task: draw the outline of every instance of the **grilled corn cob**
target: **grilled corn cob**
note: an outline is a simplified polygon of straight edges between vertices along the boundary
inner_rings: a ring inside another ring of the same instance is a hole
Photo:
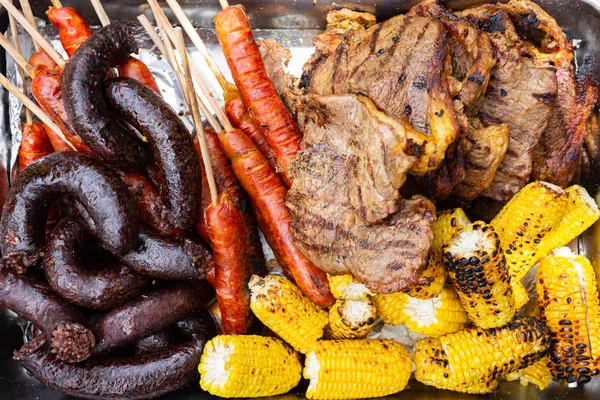
[[[414,332],[433,337],[437,337],[443,335],[460,331],[470,324],[470,319],[462,305],[455,290],[452,287],[448,286],[443,288],[439,295],[436,298],[424,300],[408,297],[407,301],[402,310],[403,318],[405,324],[407,328]]]
[[[552,377],[549,366],[550,360],[548,356],[544,356],[542,359],[525,368],[509,374],[505,377],[507,381],[513,381],[519,379],[522,385],[526,386],[531,383],[537,386],[541,390],[543,390],[551,383]]]
[[[530,300],[527,290],[524,286],[520,281],[512,281],[511,279],[511,284],[513,293],[514,301],[514,309],[516,313],[524,307]]]
[[[405,388],[411,374],[412,364],[408,350],[401,344],[393,340],[377,339],[364,339],[362,340],[344,340],[320,341],[307,356],[305,366],[303,370],[303,377],[310,380],[306,395],[310,399],[351,399],[377,397],[384,396],[399,392]]]
[[[415,379],[421,383],[441,389],[473,394],[483,394],[490,393],[496,390],[498,386],[498,381],[494,379],[481,383],[469,385],[463,382],[459,382],[451,377],[452,372],[445,352],[438,338],[429,338],[418,341],[415,345],[414,352],[415,372]]]
[[[392,325],[398,325],[404,322],[405,315],[404,314],[404,308],[408,301],[409,297],[406,293],[400,292],[385,294],[379,294],[372,297],[376,308],[377,316],[382,319],[384,323]]]
[[[373,294],[364,284],[354,281],[353,275],[342,275],[334,276],[328,274],[328,279],[333,296],[337,299],[344,300],[366,300]]]
[[[467,313],[476,326],[483,328],[491,328],[503,326],[513,318],[515,311],[513,294],[509,275],[498,237],[492,227],[482,222],[476,222],[465,227],[457,234],[453,238],[449,245],[443,247],[444,261],[448,269],[450,278]]]
[[[376,319],[376,310],[372,301],[368,299],[366,300],[337,300],[329,311],[329,323],[325,330],[325,337],[333,339],[353,339],[366,337],[374,323]]]
[[[268,275],[263,278],[254,275],[248,284],[251,291],[251,309],[260,321],[299,352],[304,353],[309,351],[323,335],[323,329],[328,323],[328,313],[306,298],[297,286],[285,278],[275,275]]]
[[[423,271],[421,277],[423,279],[427,279],[428,283],[426,284],[414,286],[405,292],[411,297],[425,300],[428,299],[434,298],[439,295],[447,279],[447,271],[442,259],[441,252],[434,251],[430,251],[428,257],[427,265]]]
[[[280,340],[276,338],[251,335],[244,336],[222,335],[214,338],[206,343],[198,368],[201,377],[200,382],[201,388],[216,396],[225,397],[258,397],[275,395],[285,393],[297,385],[301,377],[302,368],[298,354]]]
[[[454,234],[455,234],[463,227],[471,223],[461,207],[456,209],[443,211],[439,213],[436,221],[431,225],[434,233],[434,238],[432,242],[432,250],[441,253],[443,245],[449,244]]]
[[[550,254],[552,250],[566,245],[586,230],[596,221],[600,218],[600,211],[595,201],[584,188],[578,185],[573,185],[565,190],[568,196],[566,210],[558,226],[542,239],[538,249],[537,262]]]
[[[508,202],[491,222],[500,239],[502,247],[505,252],[506,262],[512,278],[516,281],[520,281],[534,264],[538,257],[539,243],[551,232],[557,228],[565,212],[567,204],[567,194],[562,188],[545,182],[537,181],[529,184],[520,191]]]
[[[552,344],[550,352],[551,368],[552,375],[558,379],[566,379],[570,386],[588,382],[592,376],[598,374],[598,363],[600,359],[600,308],[595,274],[589,261],[581,255],[574,255],[568,248],[560,248],[554,255],[542,260],[538,268],[538,276],[536,287],[542,320],[546,322],[552,333]]]

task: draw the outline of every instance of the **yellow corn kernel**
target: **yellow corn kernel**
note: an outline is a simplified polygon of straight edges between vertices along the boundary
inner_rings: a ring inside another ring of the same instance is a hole
[[[563,189],[555,185],[540,181],[536,181],[529,184],[520,191],[508,202],[491,222],[500,239],[502,247],[505,253],[507,265],[513,280],[520,281],[534,264],[538,258],[539,243],[550,233],[557,228],[565,212],[567,205],[567,194]]]
[[[463,382],[457,381],[451,377],[452,372],[447,357],[439,339],[437,338],[427,338],[419,341],[415,344],[414,353],[415,370],[414,372],[416,380],[424,384],[435,387],[439,389],[450,390],[463,393],[476,394],[485,394],[494,392],[498,387],[498,381],[495,379],[481,383],[469,385]]]
[[[430,299],[438,296],[447,280],[447,271],[442,259],[441,252],[429,251],[427,264],[421,275],[421,279],[427,279],[428,283],[421,285],[414,286],[405,292],[411,297],[421,299]]]
[[[382,319],[384,323],[392,325],[398,325],[404,322],[404,315],[403,311],[405,306],[408,301],[409,297],[406,293],[400,292],[385,294],[379,294],[374,296],[373,299],[377,312],[377,316]]]
[[[323,335],[323,330],[328,322],[328,313],[305,297],[298,287],[288,280],[280,276],[274,275],[268,275],[263,278],[254,275],[249,282],[251,294],[251,309],[259,320],[296,350],[302,353],[307,353]]]
[[[297,385],[301,377],[302,366],[300,362],[299,355],[282,341],[276,338],[251,335],[220,335],[207,342],[202,355],[198,369],[200,373],[200,385],[202,389],[216,396],[230,398],[271,396],[285,393]]]
[[[443,245],[449,244],[454,234],[455,234],[463,227],[471,223],[461,207],[456,209],[443,211],[439,213],[436,221],[431,225],[434,233],[434,237],[431,248],[434,251],[441,253]]]
[[[462,305],[457,293],[450,285],[443,288],[439,295],[432,299],[424,300],[413,298],[409,296],[405,305],[402,311],[403,316],[403,320],[407,328],[414,332],[433,337],[438,337],[445,334],[457,332],[470,325],[470,319]]]
[[[342,340],[320,341],[307,356],[303,373],[304,378],[310,380],[306,395],[307,399],[353,399],[385,396],[399,392],[405,388],[411,375],[412,363],[408,350],[401,344],[393,340],[379,339],[363,339],[361,340]]]
[[[592,375],[598,374],[598,363],[600,359],[600,307],[595,273],[589,261],[583,256],[573,254],[567,247],[555,251],[554,255],[546,258],[539,263],[536,288],[542,321],[547,324],[553,335],[550,356],[552,375],[558,379],[566,379],[570,386],[588,382]]]
[[[553,249],[565,246],[585,231],[600,218],[600,210],[596,202],[588,193],[584,188],[578,185],[573,185],[565,190],[568,196],[566,210],[558,226],[549,233],[542,239],[538,249],[537,262],[550,254]]]
[[[505,380],[509,381],[520,380],[521,385],[526,386],[531,383],[537,386],[540,390],[544,390],[552,381],[552,375],[548,366],[550,360],[548,356],[544,356],[543,358],[529,366],[507,375]]]
[[[465,227],[457,234],[453,238],[449,244],[443,248],[444,260],[449,272],[449,276],[467,313],[476,326],[483,328],[491,328],[503,326],[513,318],[515,311],[511,280],[501,248],[499,239],[493,228],[483,222],[476,222]]]
[[[376,310],[372,300],[337,300],[329,311],[329,323],[325,330],[325,337],[332,339],[356,339],[366,337],[370,331],[376,319]]]
[[[363,284],[355,281],[352,275],[340,275],[336,276],[327,274],[327,275],[331,291],[334,297],[341,300],[365,300],[374,294]]]

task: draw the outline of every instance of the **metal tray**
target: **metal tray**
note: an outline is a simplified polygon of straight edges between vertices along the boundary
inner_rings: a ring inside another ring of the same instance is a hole
[[[408,9],[420,0],[366,0],[344,1],[306,0],[244,0],[245,5],[257,38],[275,37],[292,50],[294,57],[292,72],[299,73],[299,68],[312,52],[311,40],[325,26],[325,14],[333,8],[344,6],[374,13],[379,20],[383,20]],[[49,389],[28,375],[12,358],[12,353],[23,344],[24,321],[6,309],[0,309],[0,400],[25,400],[34,399],[55,400],[72,398]],[[525,387],[516,382],[501,382],[499,392],[488,396],[471,396],[427,387],[413,380],[404,391],[388,398],[395,399],[438,400],[485,398],[496,399],[557,399],[600,399],[600,378],[595,378],[591,383],[574,390],[555,382],[542,393],[533,384]],[[577,59],[582,60],[585,55],[594,55],[600,61],[600,0],[536,0],[540,5],[556,18],[569,37],[578,41]],[[200,33],[224,71],[228,71],[212,30],[212,20],[219,8],[217,0],[179,0],[188,15],[199,29]],[[110,19],[135,21],[135,17],[143,12],[153,19],[143,0],[102,0]],[[209,399],[214,397],[200,390],[197,384],[162,398],[172,400]],[[90,2],[86,0],[62,0],[64,5],[75,7],[91,24],[99,24]],[[441,1],[450,8],[460,9],[490,1],[472,0]],[[5,135],[0,140],[0,161],[10,160],[10,138]],[[32,0],[32,7],[36,16],[43,17],[50,0]],[[4,93],[0,107],[0,125],[8,132],[6,93]],[[598,251],[584,237],[579,244],[579,249],[592,255]],[[3,9],[0,13],[0,31],[6,31],[7,19]],[[0,168],[0,188],[7,180],[6,171]],[[4,72],[5,66],[4,53],[0,51],[0,70]],[[273,399],[295,399],[294,395],[281,395]],[[595,75],[600,78],[600,62]],[[3,197],[0,190],[0,205]]]

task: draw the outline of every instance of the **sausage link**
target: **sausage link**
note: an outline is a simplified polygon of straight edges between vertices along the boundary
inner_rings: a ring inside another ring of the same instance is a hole
[[[58,65],[56,63],[43,49],[40,49],[34,53],[30,58],[29,62],[33,67],[36,74],[42,71],[47,70],[54,71],[58,69]]]
[[[185,342],[191,340],[194,334],[204,338],[209,341],[218,334],[215,321],[210,313],[207,309],[201,309],[192,316],[177,322],[172,328],[172,335],[175,342]]]
[[[196,221],[200,212],[201,182],[200,165],[198,157],[194,149],[191,134],[177,115],[160,96],[144,85],[126,78],[107,79],[105,86],[105,92],[108,103],[116,114],[127,121],[152,143],[155,161],[161,170],[159,175],[164,183],[165,192],[161,192],[163,200],[169,207],[172,217],[172,223],[176,228],[185,229],[192,227]]]
[[[155,333],[178,321],[191,315],[197,310],[203,308],[213,297],[214,291],[206,282],[201,281],[188,284],[180,284],[175,287],[158,288],[131,302],[123,305],[100,318],[93,327],[97,340],[96,346],[93,350],[94,355],[103,355]]]
[[[152,160],[150,149],[132,135],[127,130],[117,123],[111,114],[104,98],[102,84],[109,69],[125,61],[132,52],[137,52],[138,48],[132,33],[121,22],[115,22],[94,32],[76,51],[65,66],[61,78],[63,98],[68,119],[84,142],[88,146],[101,158],[119,167],[126,169],[134,169],[145,165]]]
[[[83,43],[86,40],[92,35],[92,31],[90,27],[87,23],[76,10],[70,7],[62,7],[56,8],[51,6],[46,13],[49,22],[58,28],[59,36],[62,45],[68,56],[71,57]]]
[[[52,291],[42,280],[32,276],[18,275],[3,267],[0,271],[0,303],[23,318],[32,322],[39,328],[44,331],[45,335],[57,357],[66,362],[79,362],[89,357],[95,344],[95,338],[84,316],[76,309]]]
[[[66,364],[58,361],[55,355],[39,345],[36,349],[35,343],[30,342],[33,346],[24,346],[14,357],[31,375],[51,388],[73,397],[91,399],[148,399],[158,397],[177,390],[199,379],[197,368],[203,351],[205,340],[197,338],[189,342],[171,346],[155,353],[119,358],[106,358],[90,360],[77,364]]]
[[[171,335],[168,328],[163,330],[139,340],[134,344],[134,351],[136,355],[139,355],[157,352],[166,348],[171,344]]]
[[[81,265],[86,243],[90,241],[91,236],[83,224],[72,218],[67,218],[60,222],[51,235],[46,246],[44,258],[44,271],[49,284],[61,296],[76,305],[87,308],[103,310],[114,308],[136,297],[144,291],[150,283],[148,279],[127,271],[120,263],[109,262],[95,268]]]
[[[287,270],[303,293],[315,303],[325,307],[332,305],[334,300],[330,290],[326,274],[301,253],[295,245],[290,227],[290,216],[285,201],[286,189],[283,183],[274,171],[270,168],[266,159],[251,140],[242,131],[235,129],[219,135],[223,149],[230,159],[232,163],[233,170],[252,201],[256,210],[261,216],[258,221],[265,236],[277,259],[284,269]]]
[[[138,213],[134,201],[127,194],[127,188],[114,172],[91,157],[80,153],[70,152],[51,153],[32,164],[21,173],[9,192],[0,223],[0,246],[6,265],[22,273],[39,260],[43,254],[44,240],[44,229],[49,208],[59,197],[66,196],[78,202],[87,212],[94,225],[93,230],[104,247],[115,254],[123,254],[136,246],[139,229]]]
[[[259,126],[253,120],[237,88],[226,90],[224,95],[225,97],[225,108],[226,114],[234,127],[243,131],[253,141],[264,156],[265,156],[273,170],[277,170],[277,164],[272,150],[269,146]]]
[[[130,56],[124,63],[118,65],[119,76],[125,78],[130,78],[147,86],[156,92],[161,97],[161,92],[153,75],[145,63],[138,59]]]
[[[230,192],[226,190],[219,197],[218,203],[209,205],[206,211],[206,219],[209,236],[211,241],[216,268],[213,286],[215,290],[222,317],[222,324],[226,334],[244,334],[249,332],[252,324],[252,314],[250,308],[250,295],[248,284],[252,272],[249,257],[245,250],[246,244],[246,238],[238,233],[244,231],[243,221],[239,211],[229,199]]]
[[[54,151],[42,124],[38,123],[31,123],[29,124],[24,124],[22,131],[22,138],[18,153],[19,167],[22,172],[25,168],[30,164],[36,160],[45,156],[53,152]]]

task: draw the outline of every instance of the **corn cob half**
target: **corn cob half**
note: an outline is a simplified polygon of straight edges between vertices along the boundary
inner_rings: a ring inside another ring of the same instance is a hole
[[[556,255],[548,257],[540,262],[536,287],[541,316],[552,332],[552,344],[550,352],[551,368],[552,375],[558,379],[566,379],[570,386],[588,382],[592,376],[599,373],[600,351],[600,308],[595,273],[589,261],[583,256],[575,255],[567,248],[561,248],[555,252]]]
[[[450,244],[444,247],[444,261],[448,269],[450,278],[467,313],[476,326],[483,328],[491,328],[503,326],[513,318],[515,311],[511,280],[502,251],[499,238],[492,227],[482,222],[477,222],[467,226],[454,236]]]
[[[538,257],[539,244],[550,233],[557,228],[565,212],[567,204],[567,194],[563,189],[555,185],[540,181],[536,181],[529,184],[520,191],[508,202],[491,222],[500,239],[502,247],[505,252],[507,266],[514,281],[520,281],[534,264]]]
[[[280,340],[276,338],[251,335],[242,336],[222,335],[214,338],[206,343],[198,369],[200,373],[200,384],[201,388],[216,396],[225,397],[253,397],[270,396],[285,393],[297,385],[301,377],[302,368],[298,354]]]
[[[368,299],[366,300],[337,300],[329,311],[329,323],[325,330],[325,337],[331,339],[357,339],[366,337],[370,331],[376,319],[376,310],[372,301]]]
[[[432,242],[432,250],[441,253],[443,246],[449,244],[454,234],[455,234],[463,227],[470,224],[469,219],[461,208],[455,208],[457,209],[443,211],[439,213],[436,221],[431,225],[434,233],[434,238]]]
[[[421,299],[430,299],[438,296],[445,284],[448,276],[446,268],[442,260],[441,252],[434,251],[430,250],[426,267],[424,269],[421,276],[422,279],[427,279],[428,283],[426,284],[414,286],[405,292],[411,297]]]
[[[383,294],[379,294],[372,297],[376,308],[377,316],[382,319],[384,323],[392,325],[398,325],[404,322],[405,315],[404,312],[404,308],[409,298],[409,297],[405,292],[395,292],[397,293]]]
[[[363,284],[355,281],[352,275],[340,275],[336,276],[327,274],[331,291],[334,297],[341,300],[365,300],[374,294]]]
[[[408,350],[401,344],[393,340],[377,339],[363,339],[361,340],[341,340],[319,341],[312,351],[308,353],[303,371],[303,377],[310,380],[306,395],[310,399],[348,399],[367,398],[384,396],[399,392],[405,388],[411,375],[412,363]]]
[[[525,368],[509,374],[505,377],[507,381],[513,381],[518,379],[523,386],[526,386],[531,383],[537,386],[540,390],[544,390],[552,381],[552,375],[548,366],[550,364],[550,360],[548,356],[544,356],[542,359]]]
[[[307,353],[323,335],[323,330],[328,322],[328,313],[312,302],[291,282],[283,277],[275,275],[268,275],[263,278],[254,275],[248,284],[251,291],[251,309],[260,321],[300,353]]]

